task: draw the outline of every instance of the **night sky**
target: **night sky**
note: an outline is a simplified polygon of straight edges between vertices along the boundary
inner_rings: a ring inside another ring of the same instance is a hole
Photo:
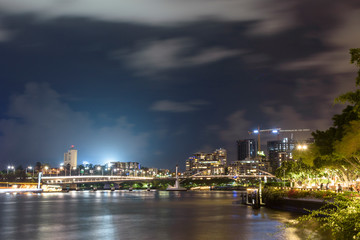
[[[269,0],[124,0],[120,1],[110,0],[38,0],[34,1],[12,0],[0,0],[0,169],[5,168],[8,164],[25,166],[39,161],[57,167],[63,160],[63,154],[73,144],[78,150],[78,164],[84,161],[103,164],[109,161],[136,161],[145,166],[174,169],[177,163],[183,168],[186,158],[196,151],[212,151],[220,147],[228,149],[229,161],[236,160],[236,140],[249,137],[248,132],[258,127],[265,129],[271,128],[294,129],[305,128],[324,130],[330,126],[332,115],[340,112],[343,106],[333,106],[335,96],[355,88],[356,67],[350,64],[349,48],[360,47],[360,0],[331,1],[297,0],[291,1]]]

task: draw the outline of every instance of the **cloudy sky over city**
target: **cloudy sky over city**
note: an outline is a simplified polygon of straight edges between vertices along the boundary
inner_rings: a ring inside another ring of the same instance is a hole
[[[248,132],[254,128],[311,129],[325,129],[330,126],[332,115],[340,112],[343,106],[334,106],[333,101],[336,96],[354,88],[357,69],[350,62],[349,48],[360,47],[360,2],[356,0],[333,1],[225,0],[151,0],[125,0],[121,1],[69,0],[64,1],[48,0],[27,1],[21,0],[0,0],[0,160],[2,169],[8,164],[19,165],[33,164],[38,161],[57,166],[63,161],[63,153],[73,144],[78,150],[78,162],[104,163],[108,161],[136,161],[148,166],[173,169],[176,163],[183,167],[186,157],[197,151],[212,151],[220,147],[228,149],[229,161],[236,160],[236,139],[249,138]]]

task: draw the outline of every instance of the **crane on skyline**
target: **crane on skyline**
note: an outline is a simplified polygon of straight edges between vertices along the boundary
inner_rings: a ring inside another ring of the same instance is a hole
[[[280,128],[264,129],[260,129],[260,127],[257,127],[259,128],[253,131],[248,131],[249,135],[254,134],[258,134],[258,152],[261,152],[261,142],[260,133],[271,133],[279,135],[281,132],[286,133],[303,132],[309,132],[312,130],[308,129],[290,129],[284,130]]]

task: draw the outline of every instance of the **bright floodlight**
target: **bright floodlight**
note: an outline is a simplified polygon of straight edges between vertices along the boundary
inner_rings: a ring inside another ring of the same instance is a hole
[[[259,131],[258,130],[254,130],[253,133],[259,133]]]
[[[272,130],[272,133],[276,134],[277,132],[278,134],[278,130],[274,129],[276,130]]]
[[[297,148],[299,150],[305,150],[309,147],[306,145],[298,145]]]
[[[29,167],[27,168],[31,170],[32,168],[32,166],[27,166]]]

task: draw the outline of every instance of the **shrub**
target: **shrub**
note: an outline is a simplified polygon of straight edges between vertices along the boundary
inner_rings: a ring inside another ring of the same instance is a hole
[[[320,226],[317,231],[330,231],[334,239],[344,240],[349,239],[360,239],[360,199],[358,198],[350,197],[343,194],[336,196],[332,202],[329,202],[318,210],[311,211],[310,214],[299,217],[295,223],[288,225],[295,226],[306,226],[307,223],[312,222],[317,222]]]

